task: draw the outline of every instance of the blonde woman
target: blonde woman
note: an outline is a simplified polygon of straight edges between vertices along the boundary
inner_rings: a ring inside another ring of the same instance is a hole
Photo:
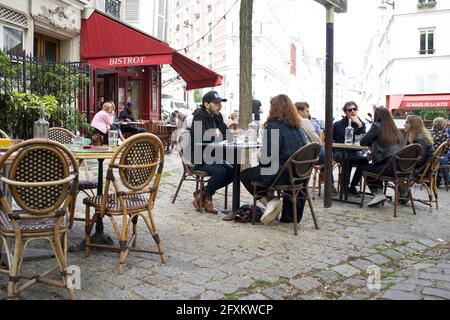
[[[443,143],[449,141],[449,136],[447,132],[447,120],[441,117],[437,117],[433,122],[433,127],[431,132],[434,142],[434,148],[436,149]],[[448,155],[449,147],[448,142],[444,149],[443,160],[442,158],[440,163],[441,167],[448,164]],[[441,168],[441,176],[444,178],[443,183],[449,180],[448,173],[448,169],[444,168]],[[439,176],[438,186],[442,182]]]
[[[100,133],[104,136],[103,142],[107,141],[107,132],[111,129],[115,130],[119,130],[119,135],[122,142],[124,139],[118,127],[113,124],[114,116],[114,112],[116,108],[114,102],[105,102],[102,106],[102,110],[97,113],[94,117],[91,122],[91,126],[94,128],[93,133]]]
[[[422,146],[422,150],[421,159],[418,163],[416,167],[416,174],[420,174],[428,161],[433,155],[434,149],[433,145],[434,141],[431,134],[425,127],[422,118],[418,116],[414,115],[409,115],[407,118],[404,126],[406,134],[406,145],[410,144],[417,143]]]

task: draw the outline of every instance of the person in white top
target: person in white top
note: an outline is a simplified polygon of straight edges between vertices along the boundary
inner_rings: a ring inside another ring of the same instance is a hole
[[[309,104],[306,102],[298,102],[294,104],[296,105],[297,110],[302,118],[301,121],[301,126],[310,142],[317,143],[321,144],[321,141],[314,128],[314,126],[309,118],[310,114],[309,113]]]

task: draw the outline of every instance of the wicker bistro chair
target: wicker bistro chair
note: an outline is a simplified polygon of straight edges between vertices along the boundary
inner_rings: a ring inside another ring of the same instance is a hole
[[[311,185],[312,193],[312,197],[314,201],[315,199],[315,195],[316,189],[318,190],[318,194],[319,198],[321,196],[322,184],[323,184],[325,179],[324,174],[325,165],[315,165],[313,169],[312,176],[312,187]],[[340,179],[342,168],[341,164],[336,162],[333,162],[333,170],[338,167],[337,193],[338,191],[339,193],[340,185]]]
[[[10,139],[10,138],[7,133],[0,129],[0,138],[9,139]]]
[[[429,199],[428,200],[418,199],[414,199],[417,201],[427,205],[430,207],[430,212],[432,212],[433,196],[434,194],[434,201],[436,204],[436,209],[439,210],[438,197],[438,193],[437,182],[439,177],[440,169],[440,162],[444,155],[444,150],[448,142],[446,141],[439,146],[434,152],[433,156],[427,164],[423,171],[418,178],[414,180],[415,183],[421,185],[425,187],[427,191]]]
[[[119,265],[119,273],[123,273],[126,259],[130,251],[159,254],[162,262],[165,262],[163,251],[152,213],[159,186],[164,164],[164,148],[160,140],[152,134],[144,133],[129,138],[117,149],[109,164],[103,195],[85,198],[82,202],[86,205],[85,254],[89,257],[91,248],[104,248],[120,252]],[[91,233],[98,216],[102,217],[106,216],[110,218],[119,242],[119,247],[91,243]],[[136,247],[138,236],[137,225],[139,217],[143,219],[157,246],[157,251]],[[120,180],[125,187],[126,191],[121,190],[114,171],[118,172]],[[90,208],[95,208],[95,213],[91,218]],[[122,219],[122,227],[117,223],[116,219]],[[108,193],[111,185],[115,193]],[[131,227],[133,232],[130,237]]]
[[[65,145],[74,143],[76,135],[70,131],[64,128],[55,127],[49,129],[49,139],[60,143]],[[86,180],[80,180],[79,182],[78,191],[82,192],[87,196],[95,196],[94,192],[97,188],[98,185],[97,182],[91,180],[88,167],[86,161],[80,160],[79,165],[83,162]],[[75,203],[71,204],[70,228],[72,228],[74,221],[85,221],[81,218],[75,218]]]
[[[0,211],[0,231],[2,240],[5,244],[8,261],[8,270],[0,269],[0,272],[9,274],[7,294],[9,299],[18,298],[23,291],[39,282],[69,288],[70,276],[67,272],[68,216],[69,205],[76,200],[78,177],[78,164],[71,152],[64,145],[45,139],[33,139],[21,143],[11,148],[0,160],[0,173],[7,161],[11,161],[10,156],[14,158],[7,178],[0,175],[0,182],[8,185],[19,210],[12,210],[4,194],[0,188],[0,201],[2,209]],[[24,251],[29,243],[36,240],[46,240],[50,242],[58,262],[58,266],[39,275],[26,274],[21,272]],[[49,274],[59,269],[63,280],[59,281],[48,278]],[[75,298],[74,289],[68,289],[71,300]],[[18,282],[23,279],[28,279],[22,286],[18,287]],[[9,247],[8,241],[14,241],[14,248]]]
[[[205,183],[208,181],[204,179],[210,178],[210,174],[206,171],[194,170],[192,166],[188,164],[184,158],[181,148],[179,153],[183,166],[183,173],[174,196],[171,204],[175,204],[178,195],[182,185],[184,181],[191,181],[196,182],[195,195],[198,191],[202,200],[200,206],[199,212],[203,214],[204,205],[203,196]],[[226,211],[228,206],[227,200],[228,198],[228,185],[225,188],[225,200],[224,206]]]
[[[394,217],[397,217],[397,207],[400,199],[400,186],[407,188],[414,216],[416,213],[414,201],[412,196],[411,187],[413,183],[414,170],[418,161],[420,160],[422,148],[420,144],[412,144],[404,147],[395,155],[390,158],[388,162],[379,173],[375,173],[364,171],[363,176],[364,180],[360,205],[362,209],[364,205],[366,187],[367,187],[369,179],[371,180],[379,180],[383,181],[385,186],[384,190],[386,194],[387,187],[395,190],[394,205]],[[391,176],[383,175],[390,168],[394,174]]]
[[[309,205],[316,230],[319,226],[314,211],[308,187],[314,165],[319,159],[320,145],[316,143],[312,143],[303,147],[296,152],[291,157],[279,171],[276,176],[272,184],[267,190],[261,182],[252,181],[254,192],[252,212],[252,223],[255,224],[256,220],[256,201],[261,198],[265,197],[268,191],[276,192],[280,195],[288,198],[292,201],[294,228],[294,234],[298,236],[297,207],[297,201],[298,197],[307,200]],[[287,171],[289,178],[289,184],[282,184],[279,180]]]

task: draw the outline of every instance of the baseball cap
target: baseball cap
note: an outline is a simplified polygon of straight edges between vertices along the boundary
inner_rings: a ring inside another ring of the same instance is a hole
[[[227,99],[221,98],[217,92],[215,91],[210,91],[203,96],[202,103],[203,105],[206,101],[208,103],[212,103],[227,102]]]
[[[127,105],[128,108],[132,108],[133,106],[132,102],[128,102]]]

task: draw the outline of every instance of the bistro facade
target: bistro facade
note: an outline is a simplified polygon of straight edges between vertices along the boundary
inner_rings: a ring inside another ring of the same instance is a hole
[[[420,95],[392,95],[388,97],[387,102],[389,109],[394,116],[398,118],[404,118],[408,113],[416,111],[429,110],[442,110],[446,111],[447,119],[450,114],[450,94],[424,94]]]
[[[90,97],[89,104],[85,110],[91,119],[103,101],[114,101],[120,112],[129,101],[133,104],[133,111],[135,118],[145,121],[161,120],[161,65],[168,64],[177,72],[186,83],[186,89],[190,90],[221,85],[222,77],[210,70],[184,56],[166,44],[134,28],[98,11],[94,11],[81,22],[81,37],[80,56],[81,60],[88,63],[91,69]]]

